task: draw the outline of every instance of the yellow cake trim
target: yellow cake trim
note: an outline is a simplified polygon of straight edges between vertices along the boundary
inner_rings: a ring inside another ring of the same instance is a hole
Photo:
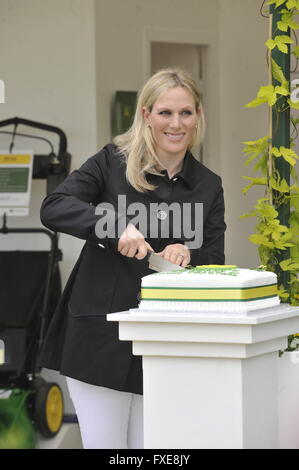
[[[141,289],[141,296],[142,300],[228,300],[249,300],[260,299],[266,297],[277,296],[277,285],[270,285],[268,286],[264,286],[246,289],[222,288],[208,289],[200,288],[202,289],[194,288],[156,288],[146,287]]]
[[[223,268],[221,269],[228,268],[237,268],[237,265],[214,265],[210,264],[212,265],[198,265],[195,267],[200,268]]]

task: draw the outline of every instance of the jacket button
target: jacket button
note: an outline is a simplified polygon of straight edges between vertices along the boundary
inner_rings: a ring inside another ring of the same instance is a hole
[[[167,217],[167,212],[163,211],[164,210],[159,210],[157,213],[157,218],[161,220],[165,220]]]
[[[142,299],[141,294],[141,290],[140,290],[137,295],[137,299],[139,303]]]

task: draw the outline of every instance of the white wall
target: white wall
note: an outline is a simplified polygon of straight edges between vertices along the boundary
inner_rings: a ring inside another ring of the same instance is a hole
[[[96,0],[96,42],[97,76],[98,143],[100,147],[110,140],[110,105],[115,90],[138,90],[146,78],[148,71],[146,41],[147,36],[156,37],[158,41],[164,38],[177,36],[177,42],[187,43],[186,37],[209,37],[213,48],[209,47],[207,63],[210,70],[207,82],[209,98],[209,108],[207,112],[207,128],[208,150],[204,158],[207,165],[222,176],[225,191],[227,231],[226,240],[226,263],[255,268],[259,263],[257,248],[248,241],[248,236],[253,233],[256,221],[252,219],[239,220],[240,215],[250,210],[261,191],[252,190],[246,197],[241,194],[241,190],[247,183],[241,178],[242,174],[251,176],[251,170],[243,165],[244,160],[242,140],[254,140],[267,134],[267,119],[266,110],[261,108],[250,110],[243,106],[255,96],[260,85],[267,80],[264,43],[267,38],[268,22],[260,16],[260,0],[187,0],[183,3],[178,0],[155,0],[149,1],[125,0]]]
[[[266,135],[268,131],[267,111],[266,106],[257,108],[245,108],[244,105],[253,99],[261,85],[267,84],[266,51],[264,43],[267,39],[268,29],[268,20],[261,17],[260,12],[261,0],[220,0],[220,78],[219,82],[221,99],[219,108],[221,128],[219,147],[221,156],[221,173],[225,190],[227,231],[226,240],[226,258],[227,264],[237,264],[243,267],[257,267],[260,263],[257,252],[257,247],[247,240],[248,236],[255,231],[256,219],[238,219],[244,212],[250,212],[256,200],[264,194],[259,190],[253,189],[245,196],[241,193],[241,189],[248,185],[247,181],[242,179],[242,175],[247,176],[253,176],[249,167],[244,166],[243,141],[255,140]]]
[[[249,171],[242,163],[242,141],[256,139],[267,134],[267,112],[260,108],[249,110],[243,106],[254,97],[259,86],[267,80],[264,42],[267,37],[268,23],[259,16],[260,0],[107,0],[0,0],[0,77],[6,84],[6,104],[0,104],[0,120],[17,116],[56,125],[65,130],[69,143],[69,150],[73,156],[72,169],[79,166],[100,147],[110,141],[110,105],[115,90],[138,90],[147,76],[149,64],[146,39],[150,36],[160,40],[165,37],[171,42],[175,36],[179,42],[186,42],[188,38],[200,37],[211,41],[210,55],[207,60],[209,68],[208,83],[210,108],[207,113],[208,126],[209,154],[205,156],[208,166],[222,176],[225,190],[227,231],[226,243],[227,263],[243,266],[255,266],[259,264],[256,247],[246,240],[254,227],[255,221],[240,221],[239,216],[250,209],[257,196],[256,191],[245,197],[240,193],[245,184],[240,175],[250,175]],[[45,184],[34,180],[31,216],[27,219],[10,219],[9,225],[40,226],[38,213],[41,201],[45,194]],[[64,256],[62,271],[64,283],[77,258],[82,242],[63,235],[60,243]],[[0,245],[10,248],[29,246],[32,240],[16,240],[0,234]],[[34,143],[34,151],[48,152],[46,145]],[[20,139],[18,147],[32,147],[32,143]],[[0,136],[1,147],[10,141]]]
[[[96,116],[94,10],[94,0],[0,0],[0,78],[5,81],[6,103],[0,105],[0,119],[7,119],[15,116],[43,122],[60,127],[65,131],[69,144],[68,150],[73,156],[72,165],[73,169],[81,165],[85,159],[96,152]],[[40,226],[39,215],[40,204],[45,194],[45,183],[41,180],[33,180],[30,218],[10,218],[7,226]],[[65,282],[77,258],[82,242],[70,236],[61,235],[60,244],[64,257],[61,266],[62,277]],[[48,249],[48,242],[42,237],[24,236],[0,235],[1,249],[43,248]],[[74,408],[67,392],[64,379],[58,373],[44,370],[43,374],[47,381],[56,380],[64,389],[65,409],[66,413],[74,413]],[[49,148],[45,145],[19,138],[16,142],[18,148],[32,148],[37,152],[49,152]],[[1,149],[11,141],[0,135]],[[58,139],[50,133],[39,134],[50,138],[55,145]],[[19,131],[35,134],[33,129],[22,126]]]
[[[100,146],[105,144],[110,138],[110,128],[109,113],[111,101],[116,90],[138,90],[147,78],[150,70],[150,53],[147,40],[150,37],[158,41],[162,38],[171,38],[171,43],[176,37],[176,42],[186,42],[189,37],[191,42],[196,37],[210,37],[218,44],[219,0],[187,0],[183,2],[179,0],[123,0],[95,0],[96,12],[96,48],[98,96],[97,100],[99,129],[98,136],[98,142]]]
[[[147,37],[177,37],[180,42],[186,42],[186,36],[210,38],[213,52],[208,59],[210,74],[208,81],[210,104],[208,112],[208,125],[209,153],[205,157],[208,166],[222,176],[225,190],[227,230],[226,243],[227,262],[247,266],[256,266],[259,262],[256,248],[246,238],[254,231],[255,220],[239,220],[239,216],[250,209],[259,192],[253,191],[246,197],[240,193],[246,183],[240,177],[251,173],[243,164],[242,141],[261,137],[267,133],[267,118],[265,108],[247,109],[243,106],[254,97],[259,86],[267,80],[264,43],[268,32],[267,20],[259,17],[260,0],[187,0],[183,3],[179,0],[64,0],[0,0],[0,77],[6,83],[6,104],[0,104],[0,119],[17,116],[54,124],[63,128],[69,140],[69,149],[73,156],[73,168],[77,167],[98,148],[110,141],[110,106],[115,90],[138,90],[147,76]],[[63,235],[60,242],[64,253],[62,269],[64,282],[77,257],[81,242]],[[39,224],[38,211],[45,187],[43,183],[35,181],[33,187],[32,216],[21,222],[25,225]],[[21,148],[28,145],[25,140],[19,140]],[[18,225],[21,220],[11,220],[10,225]],[[42,143],[38,148],[47,151],[47,147]],[[9,242],[2,235],[1,244]]]
[[[72,168],[80,166],[82,162],[96,151],[95,58],[94,15],[94,0],[0,0],[0,77],[5,81],[6,103],[0,105],[0,119],[19,117],[35,120],[61,127],[66,133],[69,144],[68,150],[73,155]],[[45,183],[41,180],[33,180],[31,213],[29,218],[12,218],[8,221],[9,226],[40,226],[39,209],[42,199],[45,195]],[[64,283],[70,272],[82,243],[71,237],[62,235],[60,244],[64,255],[62,270]],[[0,235],[1,248],[8,245],[8,248],[36,246],[35,238],[29,237],[16,238]],[[18,138],[16,148],[32,148],[37,152],[49,152],[49,146],[30,140]],[[56,145],[57,139],[52,133],[37,134],[50,138]],[[1,148],[11,140],[0,135]],[[19,132],[35,133],[33,129],[22,126]],[[45,245],[42,238],[36,242],[39,247]]]

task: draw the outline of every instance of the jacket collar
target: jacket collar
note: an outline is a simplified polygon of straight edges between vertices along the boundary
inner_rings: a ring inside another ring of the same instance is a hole
[[[173,176],[172,180],[177,177],[181,178],[188,186],[191,190],[198,182],[200,178],[201,171],[200,170],[201,163],[197,161],[190,151],[187,151],[184,158],[182,170]],[[152,180],[160,177],[152,174],[147,174],[147,179]],[[161,171],[161,174],[167,176],[167,169]]]
[[[199,168],[198,163],[199,163],[194,157],[190,151],[187,151],[185,156],[184,158],[183,167],[181,171],[176,175],[174,176],[180,176],[190,188],[193,188],[198,181],[199,179]]]

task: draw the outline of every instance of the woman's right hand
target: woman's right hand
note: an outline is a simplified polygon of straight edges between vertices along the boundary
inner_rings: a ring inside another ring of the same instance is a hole
[[[137,230],[133,224],[129,223],[128,225],[122,234],[119,239],[118,246],[118,251],[124,256],[131,258],[136,258],[140,260],[144,258],[147,255],[148,251],[154,251],[150,245],[145,241],[144,237],[141,232]]]

